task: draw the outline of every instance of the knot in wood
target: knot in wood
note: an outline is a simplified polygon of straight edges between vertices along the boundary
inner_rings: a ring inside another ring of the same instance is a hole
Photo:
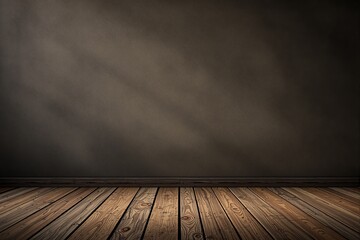
[[[126,232],[130,230],[130,227],[125,227],[121,229],[121,232]]]
[[[189,220],[191,218],[188,216],[184,216],[180,218],[183,220]]]

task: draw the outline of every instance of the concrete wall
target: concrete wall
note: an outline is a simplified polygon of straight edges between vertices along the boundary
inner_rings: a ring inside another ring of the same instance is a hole
[[[1,74],[0,84],[1,176],[243,176],[359,176],[359,73],[359,7],[350,1],[171,1],[49,0],[1,0],[0,5],[0,60]]]

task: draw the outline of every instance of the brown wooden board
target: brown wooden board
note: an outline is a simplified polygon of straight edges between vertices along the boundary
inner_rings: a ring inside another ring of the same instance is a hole
[[[289,192],[281,188],[270,188],[269,190],[273,191],[274,193],[283,198],[289,202],[309,215],[316,219],[323,224],[333,229],[343,236],[344,237],[348,239],[358,239],[359,235],[358,233],[350,228],[341,223],[325,213],[321,211],[314,206],[312,206],[309,202],[305,202]]]
[[[153,205],[157,190],[157,188],[141,188],[138,192],[134,199],[122,218],[120,223],[117,226],[110,239],[114,240],[117,239],[140,239],[144,231]]]
[[[32,191],[25,193],[14,198],[9,201],[8,201],[1,203],[0,208],[0,215],[4,214],[30,201],[34,201],[36,199],[40,197],[44,194],[53,190],[55,189],[53,188],[39,188]]]
[[[261,225],[251,214],[240,202],[233,194],[228,188],[213,188],[216,195],[231,221],[236,228],[242,239],[273,239],[269,234]]]
[[[180,188],[180,217],[181,235],[181,239],[205,239],[202,232],[202,228],[197,204],[193,188],[187,187],[185,188]]]
[[[1,206],[6,202],[11,200],[11,202],[15,202],[21,200],[25,195],[26,194],[30,192],[34,191],[38,188],[16,188],[9,191],[5,192],[1,194],[0,195],[0,202]]]
[[[96,240],[101,239],[107,239],[110,235],[112,231],[121,217],[125,211],[138,190],[138,188],[118,188],[107,198],[105,202],[102,203],[100,207],[95,210],[86,221],[81,224],[76,230],[68,239],[70,240],[79,239],[77,240],[88,239],[92,239]]]
[[[145,233],[144,239],[168,239],[166,240],[178,239],[178,188],[160,188],[156,197],[155,201]]]
[[[289,221],[282,215],[264,201],[261,199],[250,190],[246,188],[230,188],[233,193],[248,210],[264,227],[275,239],[313,239],[302,230],[297,227],[290,221]]]
[[[64,239],[70,235],[78,226],[80,226],[85,219],[92,214],[92,212],[104,202],[107,197],[116,189],[112,188],[99,188],[93,192],[81,201],[68,211],[59,217],[44,228],[34,236],[33,235],[32,239],[53,239],[51,240],[60,239]]]
[[[240,239],[240,238],[235,229],[228,218],[222,207],[211,188],[195,188],[196,197],[198,202],[199,209],[202,223],[203,224],[204,232],[206,239]]]
[[[342,188],[327,188],[327,190],[331,191],[331,193],[339,194],[341,196],[359,205],[360,205],[360,194],[352,192]]]
[[[359,219],[357,219],[357,216],[353,215],[344,209],[326,201],[319,197],[304,190],[300,188],[284,188],[285,190],[289,192],[303,201],[307,202],[321,211],[332,217],[338,221],[344,224],[355,231],[358,232],[360,231]]]
[[[315,195],[318,197],[322,198],[322,199],[338,206],[341,208],[345,209],[355,215],[359,217],[360,215],[360,205],[347,200],[346,198],[341,197],[336,194],[333,194],[328,192],[322,188],[304,188],[304,190],[310,192],[310,193]]]
[[[298,227],[302,229],[315,239],[345,239],[333,230],[325,225],[324,225],[309,215],[293,205],[289,202],[267,189],[263,188],[252,188],[251,191],[252,191],[267,203],[273,207],[277,211],[284,216],[291,222]]]
[[[72,192],[64,197],[60,199],[48,206],[33,214],[14,225],[4,231],[0,233],[0,239],[7,239],[11,240],[16,239],[27,239],[29,238],[38,232],[44,227],[65,212],[72,208],[76,204],[96,189],[92,188],[81,188]]]
[[[4,230],[9,227],[15,223],[20,221],[35,212],[50,204],[55,201],[56,201],[65,195],[75,190],[72,188],[56,188],[51,191],[35,197],[31,200],[27,202],[0,215],[0,232]]]

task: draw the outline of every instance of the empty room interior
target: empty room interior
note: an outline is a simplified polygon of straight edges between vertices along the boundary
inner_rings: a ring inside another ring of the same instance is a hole
[[[360,239],[359,76],[360,62],[359,3],[355,1],[327,0],[150,0],[0,0],[0,240],[43,239],[165,239]]]

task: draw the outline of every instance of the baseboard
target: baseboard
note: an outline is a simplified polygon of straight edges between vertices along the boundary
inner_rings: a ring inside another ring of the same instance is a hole
[[[92,187],[96,186],[100,187],[111,186],[125,186],[129,187],[134,186],[173,186],[186,187],[184,186],[199,187],[235,186],[244,187],[332,187],[358,187],[360,186],[358,177],[252,177],[231,177],[227,178],[213,177],[153,177],[150,178],[146,177],[131,177],[117,178],[95,177],[52,177],[54,178],[44,177],[35,178],[29,177],[20,178],[16,177],[8,177],[6,178],[0,178],[0,186],[5,187],[47,187],[51,186],[76,187]]]

